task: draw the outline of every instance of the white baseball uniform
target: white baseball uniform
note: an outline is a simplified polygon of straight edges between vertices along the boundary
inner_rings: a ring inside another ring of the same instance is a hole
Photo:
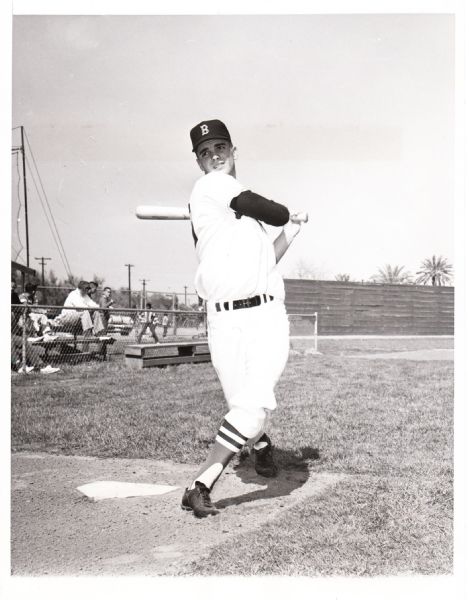
[[[231,200],[246,189],[232,176],[214,171],[201,177],[194,186],[189,205],[197,255],[199,260],[195,283],[198,294],[207,301],[208,331],[212,362],[221,382],[231,415],[230,421],[246,438],[254,438],[262,428],[266,408],[272,410],[276,408],[274,388],[286,364],[289,350],[289,324],[284,305],[284,286],[282,278],[277,270],[274,248],[262,224],[254,218],[237,215],[230,205]],[[259,305],[235,309],[237,300],[250,299],[257,296]]]

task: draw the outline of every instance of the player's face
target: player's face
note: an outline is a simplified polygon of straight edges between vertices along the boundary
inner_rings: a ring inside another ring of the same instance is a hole
[[[216,171],[231,175],[235,174],[235,148],[228,141],[220,139],[216,139],[203,142],[199,145],[196,152],[198,165],[205,174]]]

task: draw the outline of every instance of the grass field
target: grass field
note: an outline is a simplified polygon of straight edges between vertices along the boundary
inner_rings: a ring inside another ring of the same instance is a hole
[[[441,361],[366,360],[361,353],[453,347],[453,339],[320,340],[320,356],[292,357],[277,387],[278,409],[269,426],[280,466],[287,469],[304,462],[311,474],[329,472],[347,475],[343,482],[322,495],[305,501],[278,519],[217,546],[209,557],[194,561],[185,574],[366,575],[435,574],[452,572],[453,460],[453,362]],[[139,371],[125,369],[121,358],[106,363],[71,366],[54,376],[12,376],[12,449],[80,455],[169,459],[179,462],[199,462],[204,458],[226,408],[220,386],[210,363]]]

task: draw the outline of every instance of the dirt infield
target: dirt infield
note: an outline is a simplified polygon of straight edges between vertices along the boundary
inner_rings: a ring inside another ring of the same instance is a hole
[[[413,360],[418,361],[454,361],[454,349],[424,349],[422,350],[392,352],[365,354],[360,354],[358,358],[377,359]],[[353,359],[354,355],[348,357]]]
[[[215,517],[199,520],[180,509],[180,500],[184,486],[198,467],[151,460],[104,459],[24,453],[12,455],[12,538],[12,575],[177,575],[186,573],[191,561],[204,555],[221,541],[256,528],[307,497],[321,494],[345,477],[335,474],[310,474],[306,462],[300,462],[281,472],[276,480],[268,480],[256,474],[248,458],[227,469],[219,482],[213,495],[214,504],[222,511]],[[75,489],[82,484],[104,480],[177,485],[179,489],[166,495],[102,500],[94,503]]]

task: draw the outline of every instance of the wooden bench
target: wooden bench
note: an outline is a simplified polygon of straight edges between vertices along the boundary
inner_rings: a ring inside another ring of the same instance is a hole
[[[49,354],[51,350],[56,349],[58,350],[60,357],[75,358],[86,358],[84,357],[97,358],[103,360],[107,360],[107,347],[115,343],[115,339],[109,336],[91,337],[86,337],[82,335],[64,336],[58,334],[46,340],[41,340],[37,342],[32,342],[32,346],[40,346],[44,348],[45,352],[44,360],[48,361],[50,357]],[[96,348],[90,351],[83,348]]]
[[[207,341],[195,341],[187,341],[151,344],[136,344],[125,347],[125,363],[128,367],[139,369],[156,366],[160,367],[189,363],[211,362],[211,358]]]

